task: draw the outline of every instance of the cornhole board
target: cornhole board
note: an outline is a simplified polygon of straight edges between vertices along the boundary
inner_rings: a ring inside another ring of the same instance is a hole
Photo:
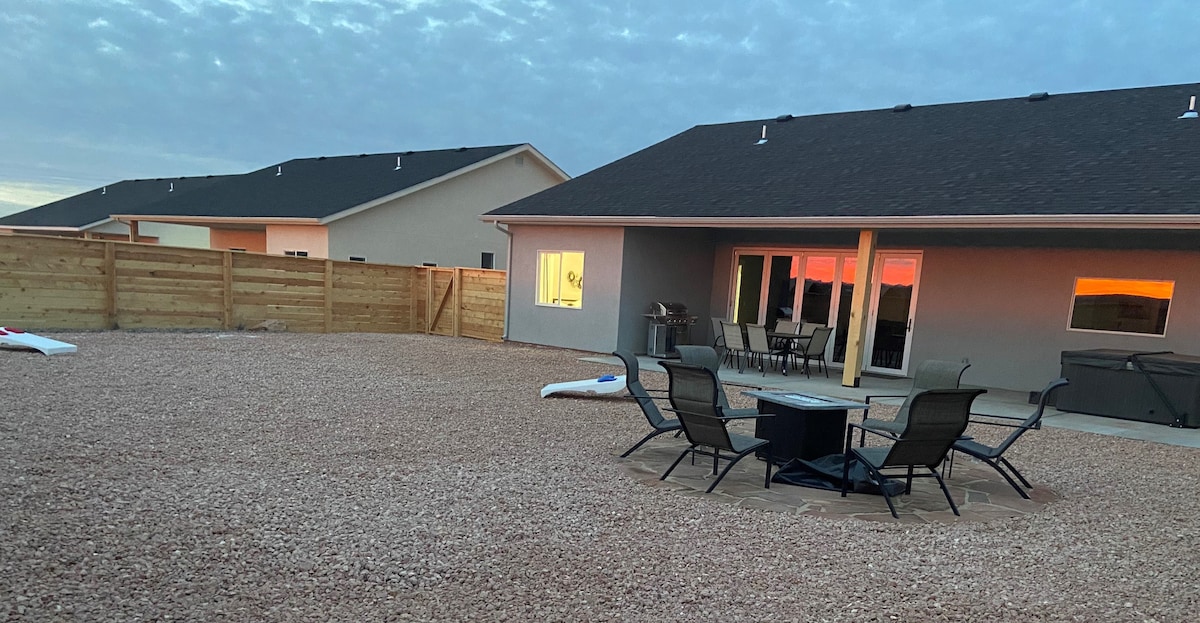
[[[0,327],[0,345],[38,350],[47,355],[76,352],[77,348],[75,345],[32,334],[12,327]]]
[[[625,389],[625,375],[614,376],[609,374],[595,379],[582,380],[557,383],[547,385],[541,389],[541,397],[546,397],[552,394],[566,392],[583,393],[606,394],[616,393]]]

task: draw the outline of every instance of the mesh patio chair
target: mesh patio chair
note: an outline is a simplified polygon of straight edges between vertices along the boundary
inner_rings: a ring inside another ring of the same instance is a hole
[[[712,317],[711,322],[714,338],[712,346],[715,349],[725,348],[725,343],[721,323],[724,321],[720,318]]]
[[[771,475],[770,441],[730,432],[726,424],[732,420],[772,416],[760,413],[750,416],[729,416],[718,404],[719,379],[705,367],[661,360],[659,364],[667,370],[670,379],[668,394],[674,412],[683,426],[684,434],[691,445],[683,451],[659,479],[664,481],[686,456],[699,454],[713,457],[712,473],[717,476],[706,491],[710,493],[738,461],[760,449],[766,451],[767,457],[764,487],[769,488]],[[729,461],[725,468],[717,475],[720,460]]]
[[[676,347],[680,357],[680,362],[685,364],[696,365],[706,368],[719,379],[720,356],[715,349],[706,346],[686,345],[680,345]],[[758,413],[756,408],[743,408],[735,409],[731,408],[722,383],[718,382],[718,403],[726,415],[735,416],[746,416]]]
[[[765,377],[766,365],[771,359],[775,358],[774,367],[778,367],[781,359],[789,354],[788,349],[772,347],[764,325],[756,324],[747,324],[746,328],[747,340],[747,352],[752,359],[757,359],[760,370]]]
[[[905,493],[911,493],[912,479],[919,477],[932,477],[936,479],[955,515],[960,514],[937,468],[945,459],[952,446],[963,434],[969,421],[971,405],[977,396],[987,391],[982,389],[934,389],[921,392],[912,397],[905,429],[896,437],[851,423],[847,426],[841,495],[845,498],[848,488],[850,464],[852,459],[863,465],[879,487],[894,518],[899,518],[884,479],[902,477],[906,480]],[[891,445],[878,447],[852,447],[854,428],[882,436],[892,441]],[[899,475],[883,473],[897,468],[906,470]],[[927,472],[916,472],[914,468],[923,468]]]
[[[1029,430],[1040,429],[1044,411],[1053,393],[1058,389],[1069,384],[1067,378],[1059,378],[1052,381],[1041,391],[1036,409],[1029,417],[1017,424],[990,421],[970,420],[971,424],[1012,427],[1014,430],[996,446],[989,446],[971,439],[963,439],[955,442],[952,447],[953,451],[962,452],[982,461],[1000,473],[1013,488],[1025,499],[1030,499],[1026,491],[1013,480],[1014,475],[1025,488],[1033,489],[1031,485],[1022,475],[1003,455],[1023,433]],[[998,416],[986,416],[999,419],[1008,419]]]
[[[664,417],[653,397],[652,392],[661,394],[662,390],[647,390],[641,383],[639,377],[639,366],[637,358],[632,352],[625,350],[619,350],[612,353],[622,360],[626,368],[626,387],[631,398],[635,400],[653,430],[620,456],[624,459],[652,438],[664,433],[673,432],[678,436],[682,430],[679,420]],[[660,400],[666,396],[659,396]]]
[[[864,410],[861,427],[868,430],[890,434],[894,436],[903,431],[906,425],[911,401],[915,395],[925,390],[934,389],[954,389],[959,387],[962,374],[971,365],[967,363],[939,360],[927,360],[919,364],[914,374],[912,387],[908,394],[880,395],[869,395],[865,397],[865,403],[870,405],[873,398],[905,398],[893,420],[884,420],[870,417],[870,408]],[[860,445],[865,444],[865,431],[860,438]]]
[[[792,355],[798,355],[802,360],[801,367],[807,378],[811,377],[810,361],[816,361],[819,372],[823,370],[829,379],[829,372],[825,354],[830,336],[833,329],[829,327],[815,327],[810,339],[799,341],[800,350]]]
[[[735,362],[740,373],[744,370],[744,358],[749,358],[748,349],[742,333],[742,329],[740,325],[733,323],[722,321],[721,324],[725,347],[726,347],[726,357],[729,361],[732,368]]]

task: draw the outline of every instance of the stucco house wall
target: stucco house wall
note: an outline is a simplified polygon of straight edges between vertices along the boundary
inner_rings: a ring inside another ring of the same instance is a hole
[[[561,178],[527,154],[517,154],[377,206],[329,223],[329,250],[331,259],[346,260],[351,256],[365,257],[367,261],[409,265],[419,265],[428,262],[444,266],[480,267],[482,252],[493,253],[495,269],[505,269],[508,238],[492,224],[479,220],[480,214],[561,183]]]
[[[248,252],[267,253],[266,231],[238,229],[226,229],[214,227],[209,229],[210,238],[209,243],[209,248],[222,250],[237,249],[242,249]]]
[[[510,260],[507,334],[506,338],[513,341],[548,345],[594,352],[609,352],[615,349],[621,315],[621,288],[625,239],[622,227],[558,227],[512,226],[513,246]],[[551,251],[579,251],[584,253],[584,284],[581,308],[562,308],[536,305],[536,287],[538,250]]]
[[[329,258],[328,232],[326,226],[314,225],[266,225],[266,237],[267,253],[272,254],[283,255],[289,251],[306,251],[308,257],[317,258]]]

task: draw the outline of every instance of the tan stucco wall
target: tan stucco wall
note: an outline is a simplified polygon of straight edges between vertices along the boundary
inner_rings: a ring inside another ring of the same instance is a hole
[[[226,250],[236,248],[243,249],[248,252],[266,253],[267,249],[266,236],[264,231],[238,230],[210,228],[210,248]]]
[[[141,237],[157,238],[159,245],[194,248],[209,248],[209,235],[208,228],[184,225],[147,222],[139,222],[138,230]],[[95,232],[128,236],[130,228],[123,223],[112,221],[93,228],[89,231]]]
[[[490,223],[479,220],[481,214],[559,183],[561,179],[526,153],[520,166],[513,155],[476,170],[329,224],[329,255],[332,259],[345,260],[352,256],[365,257],[368,262],[414,265],[430,262],[443,266],[479,267],[482,252],[493,252],[497,269],[505,269],[508,238]]]
[[[329,258],[328,227],[317,225],[310,226],[304,225],[267,225],[266,230],[266,252],[270,254],[284,255],[286,251],[307,251],[308,257],[317,258]]]
[[[1059,374],[1060,351],[1099,348],[1164,351],[1200,356],[1200,252],[1170,251],[1126,251],[932,247],[925,250],[913,335],[912,362],[932,358],[957,360],[966,357],[973,363],[963,378],[964,383],[1023,390],[1039,389]],[[1083,332],[1068,329],[1075,277],[1147,279],[1176,281],[1165,337],[1156,337]]]
[[[514,242],[509,279],[510,285],[508,339],[517,341],[606,353],[616,349],[620,316],[620,294],[623,259],[624,232],[622,228],[600,227],[574,228],[523,226],[513,226]],[[537,306],[535,288],[539,250],[554,251],[582,251],[584,255],[584,284],[581,309],[574,309]]]

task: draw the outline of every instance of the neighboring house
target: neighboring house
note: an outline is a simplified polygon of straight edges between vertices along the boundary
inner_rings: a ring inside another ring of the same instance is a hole
[[[296,159],[240,175],[121,182],[0,219],[1,230],[143,240],[169,227],[203,232],[200,244],[185,245],[289,255],[397,264],[505,268],[508,238],[500,229],[479,220],[480,214],[563,182],[570,177],[529,144]],[[159,236],[161,244],[171,244],[165,236]]]
[[[130,232],[129,224],[112,218],[115,213],[138,214],[147,206],[174,195],[209,186],[231,176],[211,176],[125,180],[0,218],[0,231],[111,240],[129,240]],[[139,231],[141,241],[176,246],[207,248],[209,242],[208,229],[188,226],[164,224],[148,224]]]
[[[888,109],[699,126],[544,192],[491,211],[482,218],[508,227],[511,238],[507,339],[600,352],[622,347],[647,352],[649,306],[653,301],[683,302],[700,321],[692,327],[692,342],[711,342],[710,316],[768,325],[781,318],[835,325],[828,358],[843,368],[843,384],[856,385],[862,370],[900,376],[924,359],[970,360],[967,383],[1019,390],[1038,389],[1058,374],[1063,350],[1106,348],[1200,354],[1200,121],[1194,109],[1200,83],[926,106],[901,105]],[[865,353],[852,347],[858,335]]]

